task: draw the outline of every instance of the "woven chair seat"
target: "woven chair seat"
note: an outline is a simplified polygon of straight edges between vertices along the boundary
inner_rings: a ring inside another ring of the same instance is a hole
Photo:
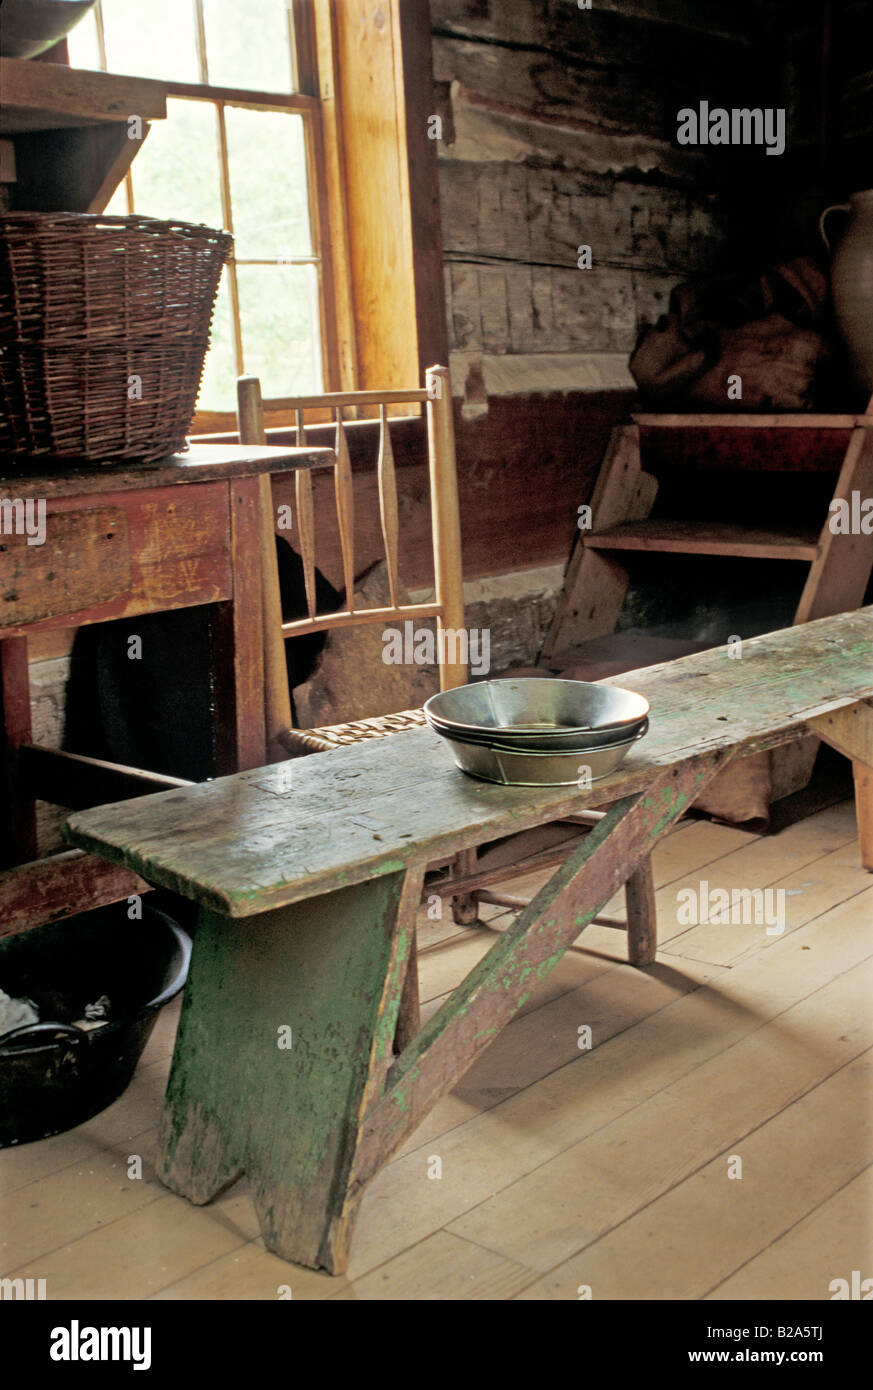
[[[382,716],[308,730],[287,729],[278,738],[287,752],[298,755],[329,751],[343,745],[354,744],[370,739],[377,739],[423,726],[426,722],[423,709],[413,709]]]

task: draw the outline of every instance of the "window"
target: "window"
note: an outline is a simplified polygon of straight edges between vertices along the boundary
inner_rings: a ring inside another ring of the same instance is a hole
[[[235,409],[235,378],[244,373],[260,376],[265,395],[310,394],[337,387],[330,274],[322,216],[321,110],[307,10],[298,0],[147,0],[101,0],[67,38],[72,65],[158,79],[169,83],[167,120],[156,121],[106,210],[205,223],[234,233],[234,251],[222,277],[198,406],[196,429],[221,425]]]

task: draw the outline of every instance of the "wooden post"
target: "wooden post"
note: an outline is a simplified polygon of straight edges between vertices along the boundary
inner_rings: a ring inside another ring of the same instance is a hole
[[[213,618],[213,675],[215,690],[216,775],[222,776],[263,765],[266,757],[264,690],[264,650],[260,553],[261,519],[260,479],[243,478],[230,481],[228,492],[229,524],[233,591],[231,599],[218,605]]]
[[[461,542],[456,466],[453,412],[450,375],[447,367],[435,366],[426,372],[427,399],[428,449],[435,565],[436,598],[444,615],[437,621],[440,635],[450,630],[460,634],[464,628],[464,611]],[[466,662],[440,660],[441,690],[451,689],[469,682]],[[454,656],[458,655],[456,638]]]
[[[436,597],[443,610],[443,618],[438,620],[438,631],[441,635],[450,629],[458,635],[464,628],[463,576],[451,379],[447,367],[434,366],[426,372],[428,440],[436,589]],[[475,894],[462,894],[452,898],[453,921],[460,925],[473,925],[478,919],[478,902]],[[439,659],[441,690],[450,689],[467,684],[469,677],[466,663]],[[476,849],[460,852],[455,861],[454,873],[465,876],[475,872],[477,859]],[[456,635],[454,655],[458,656]]]
[[[291,727],[292,722],[282,623],[281,600],[275,542],[275,529],[271,479],[268,473],[258,478],[259,489],[260,537],[264,670],[264,706],[266,730],[266,753],[269,760],[282,761],[287,755],[279,740],[281,734]],[[257,377],[240,377],[238,381],[238,422],[241,443],[262,445],[266,443],[260,382]]]
[[[653,964],[657,949],[657,918],[651,857],[646,857],[628,878],[625,886],[627,915],[628,952],[629,962],[637,967]]]
[[[451,906],[453,920],[456,925],[472,926],[479,921],[479,895],[476,890],[452,895]],[[478,856],[477,848],[462,851],[456,856],[452,868],[452,876],[462,878],[472,877],[477,872]]]

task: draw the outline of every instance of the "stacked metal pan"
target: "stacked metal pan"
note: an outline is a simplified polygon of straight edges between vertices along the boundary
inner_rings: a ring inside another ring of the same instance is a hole
[[[516,785],[585,785],[614,771],[633,744],[647,732],[649,704],[641,695],[612,686],[567,680],[531,678],[494,680],[464,686],[435,695],[423,706],[427,722],[436,733],[447,740],[457,766],[470,775],[492,782]]]

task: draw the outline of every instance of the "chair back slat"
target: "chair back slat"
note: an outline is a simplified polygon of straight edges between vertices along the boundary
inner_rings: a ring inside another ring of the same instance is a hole
[[[302,565],[308,616],[310,620],[315,619],[317,606],[315,572],[315,531],[311,472],[307,469],[297,469],[295,473],[295,497],[298,533],[298,546]],[[299,407],[295,412],[296,444],[305,448],[306,438],[303,410]]]
[[[302,565],[308,615],[310,619],[316,619],[315,540],[315,530],[311,471],[299,468],[295,475],[295,492],[297,516],[297,540]]]
[[[410,619],[439,619],[443,615],[440,606],[434,602],[367,609],[358,609],[351,613],[344,611],[320,615],[315,620],[305,619],[282,623],[282,635],[289,637],[342,628]]]
[[[383,404],[380,409],[380,430],[377,472],[382,533],[385,549],[391,606],[395,608],[399,607],[399,524],[395,464],[386,408]]]
[[[425,403],[427,399],[427,388],[409,388],[402,390],[366,391],[366,390],[308,396],[271,397],[264,404],[270,411],[285,412],[303,409],[333,410],[337,405],[368,409],[385,404]]]
[[[354,613],[354,501],[350,457],[341,406],[336,406],[336,443],[335,488],[337,515],[343,567],[347,612]]]

